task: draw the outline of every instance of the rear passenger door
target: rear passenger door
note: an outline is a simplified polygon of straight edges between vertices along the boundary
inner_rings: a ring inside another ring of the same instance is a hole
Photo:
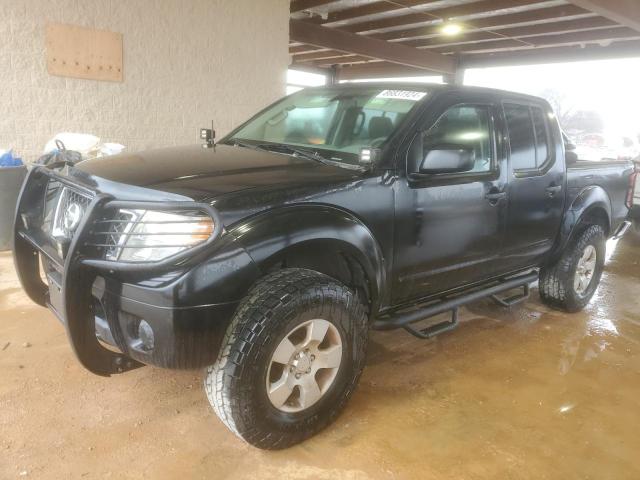
[[[503,102],[504,119],[508,138],[509,174],[507,227],[503,250],[504,268],[510,270],[537,264],[540,260],[552,247],[560,226],[564,204],[565,192],[565,171],[560,130],[551,110],[543,103],[523,103],[515,102]]]

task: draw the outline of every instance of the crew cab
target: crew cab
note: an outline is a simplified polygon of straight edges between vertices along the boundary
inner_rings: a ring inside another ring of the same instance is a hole
[[[206,369],[204,383],[207,398],[222,421],[238,436],[261,449],[285,448],[313,435],[335,418],[353,391],[364,367],[369,329],[402,328],[424,340],[456,327],[458,307],[487,296],[506,308],[528,297],[530,285],[538,280],[542,302],[570,312],[583,308],[594,295],[605,263],[605,239],[623,234],[633,197],[634,167],[630,162],[581,163],[565,148],[559,125],[548,103],[539,98],[497,90],[440,85],[379,83],[326,86],[302,90],[267,107],[218,142],[100,158],[58,168],[32,167],[21,191],[16,214],[14,242],[15,267],[24,288],[33,301],[51,309],[64,325],[79,362],[92,372],[107,377],[145,364],[178,369]],[[447,321],[429,319],[443,312],[452,315]]]

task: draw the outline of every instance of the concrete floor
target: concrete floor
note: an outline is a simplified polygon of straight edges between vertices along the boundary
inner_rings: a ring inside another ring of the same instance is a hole
[[[47,310],[31,305],[17,285],[9,254],[0,254],[0,479],[21,478],[183,478],[364,479],[368,478],[475,479],[639,479],[640,469],[640,237],[629,236],[609,249],[612,254],[598,294],[586,311],[569,316],[543,307],[535,290],[527,304],[506,311],[484,300],[464,309],[461,329],[425,343],[400,331],[372,334],[368,366],[351,403],[335,424],[310,441],[286,451],[264,452],[248,447],[226,430],[213,414],[201,390],[201,374],[146,368],[106,380],[85,372],[72,355],[63,328]]]

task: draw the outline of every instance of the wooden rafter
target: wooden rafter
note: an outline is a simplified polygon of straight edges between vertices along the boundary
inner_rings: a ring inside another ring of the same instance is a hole
[[[640,1],[636,0],[568,0],[572,3],[578,6],[603,16],[628,27],[640,32]]]
[[[446,19],[503,10],[508,8],[521,7],[537,3],[536,0],[481,0],[481,1],[433,10],[416,12],[373,20],[351,23],[340,28],[353,33],[359,33],[376,30],[397,27],[401,27],[407,25],[438,21]]]
[[[557,22],[579,18],[594,16],[593,14],[573,5],[563,5],[561,6],[544,8],[514,13],[498,14],[476,19],[468,20],[461,22],[467,29],[498,29],[510,26],[515,26],[522,23],[543,22]],[[428,25],[370,35],[376,38],[387,40],[400,40],[406,38],[413,38],[438,34],[441,27],[440,25]]]
[[[615,28],[602,29],[583,32],[540,36],[527,39],[528,45],[524,44],[517,40],[509,39],[465,44],[451,45],[439,47],[432,49],[440,53],[453,54],[462,54],[470,52],[492,52],[504,50],[526,49],[531,48],[561,45],[585,45],[591,43],[606,44],[615,41],[626,40],[640,38],[640,34],[634,30],[624,27],[613,27]]]
[[[462,68],[468,68],[525,65],[529,64],[554,63],[588,60],[622,58],[637,57],[640,50],[640,40],[630,40],[617,42],[605,47],[595,45],[583,47],[578,45],[540,48],[525,50],[496,52],[488,54],[468,54],[460,57],[460,64]]]
[[[520,46],[535,45],[538,38],[545,42],[545,36],[550,35],[556,36],[571,33],[577,33],[570,40],[580,39],[579,32],[584,32],[584,41],[590,41],[593,34],[588,32],[600,30],[615,33],[614,38],[617,38],[619,27],[613,22],[602,17],[593,17],[564,22],[555,22],[516,27],[498,30],[502,36],[497,36],[495,32],[479,31],[465,34],[456,41],[450,37],[436,36],[430,38],[406,41],[401,44],[418,48],[444,46],[460,46],[459,50],[464,50],[467,46],[470,50],[473,46],[483,47],[484,42],[499,42],[508,46],[513,45]],[[345,54],[335,50],[323,50],[298,54],[294,54],[294,62],[306,62],[338,57]],[[598,35],[598,40],[603,39]]]
[[[290,12],[294,13],[305,10],[315,8],[333,3],[339,0],[293,0],[290,4]]]
[[[342,52],[351,53],[371,58],[384,60],[394,63],[442,73],[453,73],[455,69],[455,59],[432,52],[419,50],[414,48],[357,35],[335,29],[320,26],[293,19],[290,22],[290,39],[304,43]]]
[[[423,47],[450,44],[465,44],[490,40],[523,39],[528,43],[535,44],[537,36],[550,35],[550,34],[559,35],[564,34],[590,31],[617,27],[616,23],[602,17],[592,17],[567,21],[555,22],[549,22],[508,28],[496,29],[492,31],[478,31],[466,34],[462,36],[457,40],[441,36],[433,37],[426,39],[420,39],[401,42],[405,45],[417,47]]]
[[[374,0],[352,4],[338,0],[292,0],[292,12],[313,8],[336,2],[334,6],[320,10],[326,14],[301,20],[292,20],[290,26],[291,43],[289,48],[293,65],[309,68],[340,67],[341,78],[388,76],[438,73],[451,74],[458,67],[501,65],[577,59],[640,56],[640,0],[569,0],[564,4],[550,4],[543,0],[480,0],[442,7],[439,0]],[[461,23],[462,33],[454,37],[444,36],[441,31],[443,22],[452,20]]]
[[[404,9],[408,7],[421,7],[440,0],[400,0],[394,1],[380,0],[339,10],[329,13],[327,19],[321,19],[315,20],[319,23],[331,23],[345,21],[369,15],[379,14]]]

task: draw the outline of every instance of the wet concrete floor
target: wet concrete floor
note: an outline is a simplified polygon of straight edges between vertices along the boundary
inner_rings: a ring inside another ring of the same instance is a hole
[[[0,479],[23,478],[141,478],[396,479],[640,479],[640,238],[629,236],[610,249],[611,256],[597,296],[584,312],[568,315],[543,307],[535,290],[527,304],[504,310],[485,300],[464,309],[461,328],[431,341],[420,341],[401,331],[372,334],[368,365],[352,401],[334,425],[306,443],[282,452],[263,452],[245,445],[225,429],[211,411],[203,393],[199,372],[176,372],[146,368],[108,379],[96,377],[83,370],[72,354],[62,327],[47,310],[32,305],[19,288],[9,254],[0,254]]]

